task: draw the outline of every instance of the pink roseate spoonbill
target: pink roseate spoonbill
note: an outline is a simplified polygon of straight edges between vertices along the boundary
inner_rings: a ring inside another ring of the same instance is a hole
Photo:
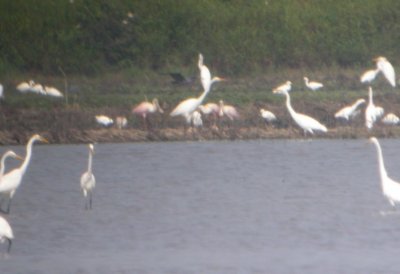
[[[306,86],[313,91],[315,91],[323,87],[324,86],[323,84],[319,82],[313,81],[310,82],[308,78],[306,77],[304,77],[304,81]]]
[[[382,191],[384,196],[388,199],[389,203],[394,207],[396,203],[400,203],[400,184],[389,177],[385,168],[383,156],[381,147],[376,137],[371,137],[370,140],[375,146],[376,147],[380,177]]]
[[[260,108],[260,114],[262,118],[263,118],[265,122],[270,123],[277,120],[276,116],[270,111],[266,110],[262,108],[261,110]]]
[[[8,245],[7,252],[9,253],[11,249],[12,243],[12,241],[14,238],[13,232],[11,227],[7,220],[4,217],[0,216],[0,243],[1,243],[7,240],[8,241]]]
[[[94,190],[96,184],[95,177],[92,171],[92,160],[94,153],[94,148],[93,144],[89,144],[88,146],[89,150],[88,165],[88,169],[81,175],[80,184],[83,195],[85,199],[85,209],[92,209],[92,196],[93,188]]]
[[[114,123],[113,119],[105,115],[96,115],[95,117],[96,121],[99,125],[107,127],[113,124]]]
[[[132,113],[138,115],[139,115],[143,118],[144,124],[144,126],[147,130],[148,126],[148,115],[152,114],[158,111],[160,113],[164,113],[163,109],[160,106],[157,98],[156,99],[155,97],[151,103],[147,101],[142,102],[138,105],[132,109]]]
[[[29,140],[26,146],[26,155],[24,160],[21,166],[12,170],[0,177],[0,194],[8,198],[8,206],[4,212],[8,214],[10,211],[10,207],[11,201],[16,191],[20,185],[22,181],[24,174],[25,174],[31,159],[32,154],[32,150],[33,144],[37,141],[48,143],[46,139],[39,135],[35,133]]]
[[[369,87],[369,101],[365,111],[365,124],[368,130],[372,129],[374,123],[384,114],[384,110],[382,107],[378,107],[374,105],[373,98],[373,91],[371,87]]]
[[[379,69],[372,69],[364,72],[360,77],[360,82],[363,83],[369,84],[373,81],[374,81],[376,77],[380,71]]]
[[[198,108],[202,114],[208,117],[211,116],[213,121],[214,126],[216,124],[219,113],[219,105],[215,103],[206,103],[208,104],[200,105]]]
[[[239,114],[235,107],[234,107],[230,105],[225,105],[223,100],[220,100],[219,103],[219,116],[221,117],[225,116],[229,118],[230,121],[232,121],[239,118]]]
[[[383,123],[387,125],[395,125],[399,124],[400,120],[400,118],[396,115],[394,113],[390,113],[386,115],[382,120]]]
[[[335,116],[336,119],[344,119],[348,121],[349,119],[353,118],[357,115],[357,111],[358,107],[366,102],[364,98],[363,100],[362,98],[354,102],[352,105],[343,107],[343,108],[336,112],[334,116]]]
[[[397,86],[396,85],[395,73],[394,69],[392,65],[385,57],[381,56],[378,57],[373,60],[376,62],[377,69],[379,69],[380,70],[391,85],[393,87]]]
[[[286,106],[291,116],[298,126],[303,129],[305,137],[307,132],[314,134],[314,131],[318,131],[327,132],[328,130],[325,126],[318,121],[311,117],[304,114],[298,113],[292,108],[289,93],[286,91],[274,91],[274,94],[278,94],[285,95],[286,97]]]
[[[291,85],[292,85],[291,81],[289,81],[285,82],[285,83],[278,86],[273,89],[273,93],[284,92],[289,92],[291,89]]]
[[[211,78],[211,74],[207,66],[205,65],[204,64],[204,59],[202,54],[200,52],[199,56],[198,65],[200,71],[200,75],[202,86],[204,91],[209,92],[213,83],[221,81],[225,81],[225,79],[217,76]]]

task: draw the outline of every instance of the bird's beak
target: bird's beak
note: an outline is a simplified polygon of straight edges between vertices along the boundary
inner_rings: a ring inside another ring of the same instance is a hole
[[[25,159],[21,157],[22,156],[16,155],[15,154],[15,159],[17,159],[22,161]]]
[[[40,140],[41,141],[48,144],[50,142],[48,140],[43,137],[41,137]]]

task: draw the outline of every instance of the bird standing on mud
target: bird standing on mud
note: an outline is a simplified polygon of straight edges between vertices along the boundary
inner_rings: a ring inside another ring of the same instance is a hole
[[[156,112],[164,113],[163,109],[160,106],[157,98],[154,98],[152,102],[144,101],[132,109],[132,113],[141,116],[143,119],[145,130],[146,128],[147,131],[149,122],[148,119],[148,115],[152,114]]]

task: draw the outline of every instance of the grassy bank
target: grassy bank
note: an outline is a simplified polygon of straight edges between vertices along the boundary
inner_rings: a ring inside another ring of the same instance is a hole
[[[272,94],[273,87],[287,80],[293,81],[292,96],[292,105],[296,111],[307,114],[317,119],[329,128],[329,134],[319,134],[315,138],[362,138],[372,135],[384,137],[399,137],[400,131],[396,128],[378,124],[371,133],[366,131],[362,114],[349,125],[335,120],[333,115],[340,108],[353,102],[359,98],[367,98],[367,87],[359,83],[359,76],[363,69],[342,69],[333,67],[312,71],[296,69],[271,71],[249,77],[235,78],[228,75],[220,75],[227,78],[228,82],[216,83],[205,102],[217,102],[222,99],[227,104],[233,105],[239,110],[240,119],[232,123],[225,120],[220,121],[217,130],[208,126],[210,122],[205,119],[205,127],[200,131],[183,133],[184,120],[180,117],[172,118],[168,114],[182,99],[199,96],[201,92],[199,79],[188,85],[176,85],[171,83],[172,79],[165,73],[127,71],[105,74],[95,77],[71,76],[67,78],[68,104],[65,99],[57,99],[34,94],[22,94],[15,90],[16,83],[33,77],[38,82],[58,87],[63,91],[64,77],[49,77],[41,75],[11,75],[3,81],[5,88],[5,100],[1,102],[0,130],[1,134],[0,140],[1,144],[13,144],[24,143],[32,133],[39,132],[45,135],[54,143],[158,141],[226,139],[231,140],[269,138],[303,138],[303,134],[294,123],[288,113],[282,96]],[[374,84],[375,96],[374,103],[385,108],[386,113],[393,112],[399,115],[400,97],[397,90],[391,88],[381,76]],[[157,114],[150,117],[151,130],[147,131],[143,129],[142,119],[131,114],[132,107],[144,100],[157,97],[165,111],[163,115]],[[103,128],[96,124],[94,117],[97,113],[112,116],[126,116],[129,122],[127,129]],[[303,80],[304,75],[323,82],[325,86],[321,91],[315,92],[306,90]],[[259,115],[259,108],[265,108],[275,113],[279,121],[272,125],[266,125]],[[194,65],[194,69],[185,71],[189,75],[199,73]]]

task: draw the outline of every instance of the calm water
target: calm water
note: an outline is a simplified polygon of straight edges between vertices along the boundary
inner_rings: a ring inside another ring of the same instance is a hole
[[[35,146],[32,160],[23,183],[14,198],[9,219],[16,237],[10,256],[4,256],[6,245],[0,245],[0,273],[142,273],[223,273],[398,273],[400,266],[400,215],[392,211],[390,205],[383,197],[380,189],[375,148],[365,140],[315,140],[311,141],[270,141],[124,144],[97,144],[93,167],[97,180],[92,211],[85,211],[78,180],[87,165],[87,147],[82,145],[62,145]],[[389,176],[400,179],[399,159],[400,140],[381,140]],[[23,154],[23,147],[12,147],[18,152]],[[10,160],[10,165],[19,164],[14,160]]]

